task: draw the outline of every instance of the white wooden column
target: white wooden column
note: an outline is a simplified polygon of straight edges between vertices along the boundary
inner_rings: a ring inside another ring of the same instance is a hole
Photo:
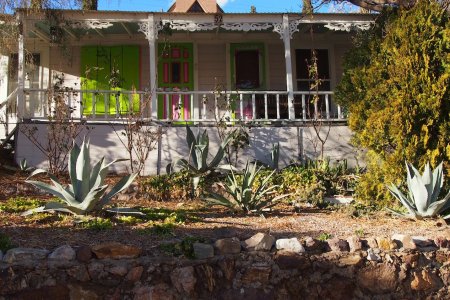
[[[151,113],[150,117],[153,119],[157,119],[157,110],[158,112],[156,91],[157,85],[157,71],[156,64],[157,66],[156,51],[156,42],[158,35],[158,29],[155,23],[153,14],[149,14],[147,21],[139,23],[139,31],[145,34],[147,40],[149,44],[149,82],[151,102]]]
[[[294,106],[293,83],[292,69],[291,48],[291,42],[290,44],[291,35],[289,25],[289,17],[286,13],[283,16],[282,30],[282,34],[285,51],[285,55],[286,77],[286,84],[288,96],[288,105],[289,119],[295,119]]]
[[[151,103],[151,119],[157,119],[157,111],[158,111],[156,90],[158,85],[157,80],[157,70],[156,66],[157,62],[156,55],[156,49],[157,29],[155,30],[154,17],[152,13],[148,18],[148,34],[147,38],[149,43],[149,59],[150,67],[149,65],[150,75]]]
[[[23,23],[20,23],[19,26],[18,49],[18,81],[17,104],[17,116],[18,120],[22,120],[24,116],[25,111],[24,86],[24,79],[25,74],[24,69],[24,65],[25,61],[24,56],[24,38],[23,33],[24,29],[23,27]]]

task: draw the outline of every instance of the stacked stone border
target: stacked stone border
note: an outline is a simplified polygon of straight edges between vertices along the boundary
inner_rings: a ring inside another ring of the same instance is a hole
[[[242,242],[236,238],[218,239],[214,244],[198,243],[193,244],[195,259],[144,256],[140,248],[119,243],[106,243],[93,246],[74,247],[63,245],[50,252],[46,249],[18,248],[10,249],[2,257],[0,267],[0,299],[319,299],[448,299],[450,283],[450,243],[444,238],[430,239],[405,235],[396,235],[389,237],[361,239],[356,236],[345,239],[334,238],[325,242],[309,237],[300,240],[296,238],[276,239],[269,234],[259,233]]]

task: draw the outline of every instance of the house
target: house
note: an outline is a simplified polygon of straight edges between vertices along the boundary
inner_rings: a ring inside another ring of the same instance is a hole
[[[0,103],[8,118],[6,136],[15,128],[16,161],[26,158],[29,164],[40,166],[45,165],[46,159],[36,145],[47,140],[48,126],[57,106],[51,100],[57,87],[58,98],[67,108],[64,118],[90,127],[89,133],[92,146],[98,156],[105,155],[110,159],[123,156],[124,150],[116,132],[126,121],[126,113],[135,112],[147,126],[162,127],[165,134],[158,140],[156,148],[147,160],[147,173],[160,172],[170,160],[187,155],[184,124],[208,129],[212,140],[218,141],[215,126],[220,119],[228,126],[250,126],[250,148],[246,150],[242,158],[251,157],[265,160],[272,143],[279,142],[284,162],[318,156],[322,147],[318,134],[326,138],[325,155],[335,159],[355,159],[355,151],[349,144],[350,132],[347,127],[345,109],[333,103],[333,89],[341,78],[343,54],[351,47],[351,38],[357,31],[369,29],[374,16],[366,14],[331,14],[319,13],[311,15],[288,13],[226,13],[212,0],[177,0],[168,12],[137,12],[57,10],[47,14],[16,12],[20,33],[17,44],[17,52],[3,53],[0,59]],[[317,78],[311,79],[310,68],[317,61]],[[25,133],[33,129],[34,141]]]

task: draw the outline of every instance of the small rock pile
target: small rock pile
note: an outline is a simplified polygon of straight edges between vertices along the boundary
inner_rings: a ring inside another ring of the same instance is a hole
[[[0,254],[0,299],[18,298],[55,299],[212,299],[287,299],[312,298],[337,299],[432,298],[441,299],[450,298],[450,243],[444,237],[433,240],[422,237],[396,234],[390,237],[381,237],[362,239],[356,236],[345,239],[334,238],[324,241],[306,237],[300,240],[294,237],[278,239],[266,233],[258,233],[242,242],[236,238],[219,239],[212,243],[193,243],[193,249],[196,259],[144,256],[141,248],[119,243],[106,243],[93,246],[72,247],[68,245],[60,246],[51,252],[45,249],[15,248],[7,251],[5,255]]]

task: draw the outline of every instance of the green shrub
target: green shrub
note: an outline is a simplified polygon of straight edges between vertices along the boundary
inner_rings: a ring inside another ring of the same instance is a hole
[[[353,142],[358,146],[368,149],[367,162],[369,171],[361,177],[360,183],[357,187],[357,197],[367,203],[373,202],[381,206],[389,204],[393,199],[384,187],[384,183],[404,184],[403,167],[404,161],[408,161],[422,169],[429,160],[434,168],[441,161],[445,161],[444,169],[449,167],[450,151],[450,57],[450,25],[448,13],[434,1],[419,1],[412,9],[387,11],[379,16],[373,29],[368,32],[361,33],[356,39],[355,48],[347,54],[344,70],[344,76],[336,91],[336,99],[338,103],[347,107],[349,111],[349,126],[355,133]]]
[[[87,221],[80,223],[82,228],[100,231],[103,230],[111,229],[113,226],[113,224],[110,219],[97,217],[96,218],[88,219]]]
[[[43,201],[37,199],[25,197],[16,197],[8,199],[5,203],[0,204],[0,210],[5,212],[12,213],[18,213],[26,211],[40,206],[43,205]]]
[[[15,247],[14,246],[11,241],[10,237],[5,234],[0,232],[0,251],[2,251],[4,253],[8,250]]]

